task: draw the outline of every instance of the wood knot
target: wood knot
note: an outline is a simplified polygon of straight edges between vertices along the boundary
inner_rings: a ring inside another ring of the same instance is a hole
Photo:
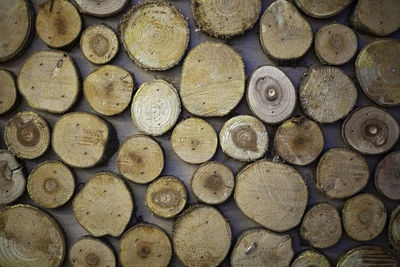
[[[232,132],[232,138],[233,142],[237,147],[242,149],[251,151],[256,152],[258,151],[257,144],[257,135],[255,131],[249,126],[251,125],[241,125],[243,126],[236,127]]]

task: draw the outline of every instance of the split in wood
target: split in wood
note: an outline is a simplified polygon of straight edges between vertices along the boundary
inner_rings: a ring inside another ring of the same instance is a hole
[[[19,198],[25,192],[26,180],[23,168],[23,164],[19,163],[17,160],[9,151],[1,149],[0,152],[0,204],[9,204],[13,202]]]

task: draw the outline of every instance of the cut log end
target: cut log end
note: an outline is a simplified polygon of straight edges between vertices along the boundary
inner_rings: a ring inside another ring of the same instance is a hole
[[[0,69],[0,85],[1,83],[0,90],[0,115],[2,115],[10,111],[14,107],[16,103],[18,98],[18,94],[16,84],[14,77],[12,73],[6,70],[2,69]]]
[[[306,14],[315,18],[326,18],[334,16],[338,14],[344,10],[354,0],[323,0],[315,1],[299,0],[295,0],[295,4]]]
[[[23,171],[23,165],[17,161],[17,160],[9,151],[5,150],[0,150],[0,204],[9,204],[18,199],[25,191],[26,180]]]
[[[78,7],[81,12],[81,13],[96,17],[101,17],[101,18],[115,15],[119,13],[126,7],[129,2],[129,0],[100,0],[102,1],[94,0],[74,0]]]
[[[69,260],[73,266],[101,266],[116,267],[116,261],[113,250],[106,244],[100,240],[92,237],[87,236],[79,239],[70,247],[69,254]]]
[[[395,210],[392,213],[390,219],[388,234],[389,240],[396,252],[400,252],[400,206],[397,206]]]
[[[375,170],[375,185],[378,191],[384,196],[394,201],[400,201],[400,151],[395,151],[388,155],[379,162]]]
[[[298,255],[296,259],[292,263],[291,267],[311,267],[315,266],[322,267],[331,267],[331,266],[328,260],[323,254],[318,252],[314,250],[306,250]]]
[[[336,266],[339,267],[353,267],[355,263],[363,262],[367,264],[364,266],[389,267],[397,267],[398,263],[396,259],[390,254],[384,250],[380,247],[376,246],[360,246],[346,252],[339,260]]]

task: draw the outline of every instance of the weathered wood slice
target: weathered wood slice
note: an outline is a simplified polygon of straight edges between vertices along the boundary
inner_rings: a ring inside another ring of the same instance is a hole
[[[339,260],[336,266],[339,267],[351,267],[355,266],[372,267],[398,267],[398,264],[396,260],[392,255],[385,251],[381,247],[375,246],[360,246],[346,252]]]
[[[219,134],[219,136],[221,147],[224,153],[233,158],[242,161],[252,161],[262,157],[268,149],[268,133],[264,124],[255,117],[244,115],[240,115],[232,118],[225,122]]]
[[[367,44],[360,52],[356,60],[355,66],[357,79],[364,92],[371,100],[380,105],[390,107],[400,105],[400,41],[395,39],[378,39]]]
[[[72,205],[74,216],[79,224],[92,235],[96,237],[106,235],[117,237],[121,235],[130,221],[134,206],[131,194],[125,182],[113,173],[105,172],[94,174],[89,181],[77,195],[74,199]]]
[[[375,171],[375,185],[378,191],[379,192],[386,197],[394,201],[400,201],[400,151],[394,151],[381,160],[377,165]]]
[[[184,265],[191,267],[198,266],[218,266],[228,254],[231,243],[232,234],[230,225],[224,216],[216,209],[211,206],[205,205],[193,205],[182,213],[175,221],[173,227],[173,243],[174,251]]]
[[[14,206],[7,207],[0,212],[0,219],[1,223],[0,232],[0,266],[7,266],[29,267],[33,266],[54,267],[61,266],[64,259],[66,247],[64,236],[62,230],[55,220],[46,213],[32,206],[19,204]]]
[[[215,161],[211,161],[202,164],[195,170],[192,176],[190,184],[191,189],[193,193],[197,199],[207,204],[213,205],[220,204],[226,201],[231,195],[233,191],[235,182],[233,173],[231,169],[227,166],[221,162]]]
[[[332,148],[323,155],[319,161],[316,172],[316,185],[319,190],[327,196],[331,198],[347,198],[354,195],[362,190],[367,184],[369,177],[369,167],[364,157],[356,152],[343,148]]]
[[[124,233],[124,234],[121,238],[119,245],[119,259],[122,266],[133,266],[151,267],[156,266],[163,267],[167,267],[172,257],[172,247],[168,235],[159,227],[147,224],[137,224]]]
[[[172,128],[178,119],[181,109],[181,105],[179,96],[173,85],[163,80],[154,80],[142,84],[133,98],[131,110],[133,121],[138,130],[146,134],[156,136],[164,134]]]
[[[392,213],[390,219],[388,234],[388,237],[391,244],[396,251],[396,252],[400,252],[400,205],[396,207],[396,208]]]
[[[6,113],[12,109],[15,105],[17,101],[18,96],[17,89],[14,77],[12,73],[6,70],[2,69],[0,69],[0,115],[2,115]]]
[[[240,55],[229,46],[221,43],[207,42],[203,42],[196,46],[189,52],[184,61],[180,81],[180,94],[184,107],[191,113],[198,116],[210,117],[226,115],[235,108],[242,98],[245,90],[245,75],[244,64]]]
[[[9,150],[15,155],[20,158],[32,159],[37,158],[44,154],[47,150],[50,144],[50,137],[51,135],[49,127],[45,119],[37,113],[31,112],[20,112],[14,116],[8,121],[4,131],[4,136],[5,142]]]
[[[131,101],[134,88],[134,80],[132,75],[126,70],[118,66],[112,65],[106,65],[95,70],[87,76],[83,84],[83,90],[85,97],[91,108],[101,115],[110,116],[116,115],[122,113],[129,105]]]
[[[386,216],[387,216],[385,207],[381,200],[371,194],[360,194],[346,201],[342,213],[343,225],[347,235],[356,240],[361,241],[366,241],[371,240],[378,236],[382,232],[386,222]]]
[[[119,25],[119,30],[123,44],[128,54],[136,64],[145,69],[162,71],[173,67],[180,61],[186,51],[189,39],[189,30],[187,22],[183,16],[173,5],[166,2],[156,1],[147,1],[133,6],[129,12],[124,15]]]
[[[345,142],[360,153],[370,155],[374,155],[383,153],[391,149],[395,145],[399,138],[400,131],[398,122],[387,112],[382,109],[372,106],[364,106],[353,111],[346,119],[342,125],[342,136]]]
[[[254,267],[273,266],[289,266],[289,265],[294,255],[291,236],[287,234],[277,234],[261,228],[252,228],[244,231],[240,234],[232,252],[230,260],[231,266],[236,267],[245,267],[250,266]]]
[[[91,16],[100,17],[106,17],[118,14],[119,13],[125,8],[130,1],[128,0],[74,0],[78,7],[80,12]]]
[[[237,176],[234,197],[237,205],[243,213],[251,219],[271,230],[281,232],[291,229],[299,224],[306,208],[308,197],[308,190],[305,182],[297,170],[290,166],[285,164],[271,162],[267,160],[260,160],[245,167]]]
[[[171,146],[180,159],[191,164],[198,164],[210,160],[216,152],[218,141],[217,135],[213,126],[204,120],[197,118],[188,118],[188,119],[181,121],[174,129],[171,136]]]
[[[310,25],[291,2],[284,0],[277,0],[268,7],[260,19],[260,39],[261,45],[265,53],[272,59],[281,63],[286,63],[300,58],[310,49],[313,39],[313,33]]]
[[[318,252],[314,250],[306,250],[298,255],[291,265],[291,267],[311,267],[315,266],[322,267],[331,267],[331,266],[328,260],[323,254]]]
[[[118,37],[115,33],[112,28],[104,24],[95,24],[85,29],[82,34],[80,41],[80,46],[83,56],[93,64],[105,64],[111,61],[116,55],[119,49]],[[104,2],[97,2],[102,4]]]
[[[353,0],[295,0],[295,4],[305,13],[310,16],[317,18],[326,18],[334,16],[338,14],[344,10]]]
[[[25,191],[26,181],[25,176],[23,170],[23,164],[19,163],[15,157],[7,150],[0,149],[0,204],[7,204],[11,203],[17,199],[22,196]]]
[[[301,117],[292,117],[292,118],[284,122],[278,129],[275,135],[274,142],[274,147],[277,154],[284,160],[292,164],[303,166],[312,163],[320,154],[324,146],[324,138],[320,127],[314,121]]]
[[[191,3],[193,17],[200,30],[214,37],[223,39],[244,34],[246,31],[251,29],[259,17],[261,10],[261,0],[252,0],[248,1],[232,0],[228,2],[219,0],[218,1],[200,0],[192,0]]]
[[[70,169],[59,161],[47,161],[40,164],[33,169],[28,178],[27,188],[30,196],[35,202],[39,206],[43,208],[56,208],[63,205],[70,200],[75,190],[75,179],[73,174]]]
[[[17,80],[19,91],[30,107],[54,113],[62,113],[67,111],[76,101],[79,91],[80,83],[78,77],[78,72],[71,57],[65,52],[54,50],[38,51],[28,58],[21,67]]]
[[[112,248],[105,243],[98,239],[88,236],[86,236],[79,239],[71,245],[69,252],[69,260],[74,267],[89,267],[93,266],[114,267],[116,266],[116,260]]]

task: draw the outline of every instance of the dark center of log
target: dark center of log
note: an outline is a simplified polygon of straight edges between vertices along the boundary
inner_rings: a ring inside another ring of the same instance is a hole
[[[246,150],[257,152],[258,151],[257,146],[257,135],[255,131],[248,125],[243,125],[233,129],[232,134],[232,139],[234,144],[239,148]]]

